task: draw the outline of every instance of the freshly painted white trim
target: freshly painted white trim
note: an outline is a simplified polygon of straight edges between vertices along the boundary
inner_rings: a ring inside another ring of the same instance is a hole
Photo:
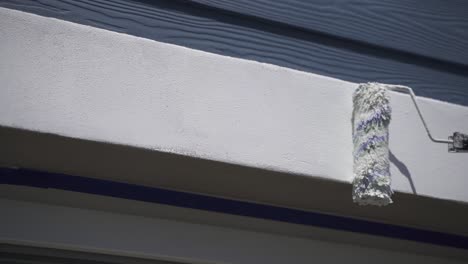
[[[348,182],[352,180],[351,96],[357,84],[256,62],[226,57],[90,27],[16,11],[0,8],[0,81],[0,125],[56,134],[77,138],[127,145],[232,163]],[[398,161],[392,164],[393,189],[412,193],[408,173],[420,195],[468,202],[467,155],[447,153],[447,145],[431,143],[409,97],[405,95],[392,93],[393,120],[390,126],[390,150]],[[468,108],[425,98],[418,98],[422,111],[434,135],[444,137],[455,131],[468,131]]]
[[[193,263],[308,263],[315,261],[322,263],[364,262],[393,263],[459,263],[453,260],[363,247],[322,241],[234,229],[207,225],[186,223],[172,220],[126,215],[92,210],[0,199],[0,207],[3,215],[0,219],[0,243],[4,243],[55,248],[125,256],[178,261]]]

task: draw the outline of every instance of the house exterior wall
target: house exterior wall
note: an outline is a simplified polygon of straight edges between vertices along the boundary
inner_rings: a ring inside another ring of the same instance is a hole
[[[375,46],[356,47],[362,39],[352,39],[350,48],[340,44],[341,32],[319,38],[299,36],[297,27],[288,33],[282,20],[277,33],[271,26],[253,27],[257,18],[274,19],[250,12],[246,23],[207,17],[212,7],[219,8],[228,15],[237,10],[198,0],[187,7],[162,1],[145,13],[139,4],[118,7],[117,0],[108,4],[60,1],[41,2],[3,1],[0,5],[96,26],[92,27],[0,7],[0,81],[0,114],[1,136],[0,163],[4,166],[13,166],[86,176],[153,187],[159,187],[308,210],[324,210],[332,213],[464,235],[468,234],[464,221],[467,200],[466,155],[448,153],[446,144],[435,144],[429,140],[408,95],[390,93],[393,113],[390,131],[392,186],[397,192],[395,205],[386,211],[358,208],[351,204],[352,159],[351,96],[360,81],[378,81],[409,85],[415,88],[420,106],[432,133],[440,137],[450,136],[454,131],[468,132],[468,114],[463,55],[457,60],[449,53],[420,54],[403,42],[371,53]],[[13,212],[1,234],[3,240],[40,241],[47,245],[47,238],[19,232],[27,223],[14,225],[14,216],[18,217],[29,210],[59,210],[34,204],[22,212],[13,210],[15,204],[5,201],[1,206]],[[167,17],[197,21],[207,28],[189,35],[187,28],[198,28],[189,23],[179,27]],[[305,261],[316,258],[305,251],[306,244],[317,242],[305,240],[298,243],[297,260]],[[228,261],[233,251],[217,256],[206,256],[205,260]],[[432,210],[447,212],[443,221],[431,220]],[[207,249],[199,246],[188,259],[197,259]],[[330,256],[330,264],[346,258],[347,248],[336,259]],[[288,21],[294,25],[314,31],[313,25]],[[50,146],[41,142],[44,133],[51,135]],[[61,138],[68,138],[76,148],[66,147]],[[278,237],[271,237],[272,243],[290,243]],[[119,157],[97,155],[112,152],[126,155]],[[212,39],[196,40],[210,34],[205,29],[213,30]],[[159,254],[180,255],[173,248]],[[368,253],[378,259],[391,253]],[[147,227],[163,225],[157,219]],[[249,234],[239,240],[257,240]],[[120,151],[102,150],[111,145]],[[209,9],[191,10],[201,4]],[[88,142],[101,143],[87,149]],[[228,40],[238,34],[238,42]],[[5,198],[16,198],[13,191]],[[247,254],[243,249],[234,254]],[[175,165],[164,164],[170,159]],[[248,257],[235,260],[245,262]],[[127,12],[127,17],[116,16]],[[435,43],[430,49],[438,50]]]

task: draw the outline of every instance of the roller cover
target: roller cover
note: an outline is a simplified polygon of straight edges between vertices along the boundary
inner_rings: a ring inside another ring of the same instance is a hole
[[[389,165],[389,133],[388,128],[391,117],[391,108],[389,104],[389,97],[385,85],[377,83],[367,83],[359,85],[353,95],[353,113],[352,120],[353,124],[354,162],[354,172],[353,189],[352,193],[353,197],[353,201],[361,205],[376,205],[380,206],[392,203],[391,197],[392,193],[391,186],[391,179]]]

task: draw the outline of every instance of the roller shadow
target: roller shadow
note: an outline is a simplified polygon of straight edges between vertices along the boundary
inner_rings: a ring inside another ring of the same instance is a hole
[[[389,155],[390,160],[399,170],[408,180],[410,184],[413,194],[417,194],[417,193],[413,180],[409,171],[407,167],[404,163],[397,159],[395,155],[390,151],[390,157]]]

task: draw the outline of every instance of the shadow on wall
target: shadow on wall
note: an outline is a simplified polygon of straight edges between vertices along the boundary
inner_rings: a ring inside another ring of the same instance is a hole
[[[410,184],[413,194],[417,194],[417,193],[413,180],[409,171],[407,167],[404,163],[397,159],[397,158],[393,153],[391,150],[389,156],[390,162],[394,164],[399,170],[408,180]]]
[[[352,218],[389,219],[396,225],[405,225],[416,222],[419,228],[468,234],[468,223],[467,204],[442,199],[399,192],[394,197],[394,204],[384,208],[358,206],[352,202],[352,185],[347,182],[332,181],[321,178],[262,169],[185,156],[128,146],[70,138],[49,134],[4,127],[0,126],[0,164],[4,167],[18,167],[67,174],[117,182],[133,184],[212,196],[289,208],[297,208],[307,211],[329,212],[335,215],[345,215]],[[408,169],[391,152],[390,159],[410,179]],[[444,221],[439,221],[432,216],[434,211],[447,216]],[[233,214],[239,209],[232,206]]]

